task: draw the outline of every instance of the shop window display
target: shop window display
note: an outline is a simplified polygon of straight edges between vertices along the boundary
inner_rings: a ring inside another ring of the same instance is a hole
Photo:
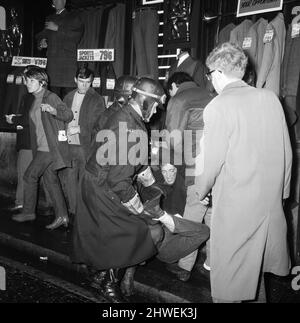
[[[166,0],[165,3],[165,19],[164,42],[167,48],[178,48],[187,47],[190,42],[190,30],[191,12],[192,0]]]

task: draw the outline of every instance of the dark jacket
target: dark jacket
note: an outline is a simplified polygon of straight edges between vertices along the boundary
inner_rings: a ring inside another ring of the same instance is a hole
[[[186,59],[177,67],[178,61],[175,62],[170,68],[168,72],[168,77],[166,78],[170,78],[174,73],[179,72],[184,72],[190,75],[193,79],[196,84],[201,88],[206,88],[206,83],[207,83],[205,75],[205,68],[201,61],[197,60],[196,60],[190,56]]]
[[[30,137],[29,122],[26,123],[28,124],[21,127],[24,129],[17,129],[16,147],[17,151],[21,150],[22,149],[31,150],[31,142]],[[24,115],[28,118],[29,116],[29,111],[34,101],[34,97],[32,94],[28,93],[23,96],[23,97],[20,108],[17,114]],[[18,125],[17,120],[16,118],[12,118],[12,122],[13,121],[15,126],[17,127]]]
[[[78,196],[78,204],[73,233],[73,261],[80,263],[85,263],[101,270],[111,268],[122,268],[135,265],[153,256],[156,252],[147,223],[139,216],[131,214],[129,210],[123,206],[121,202],[127,202],[136,194],[133,185],[134,177],[142,166],[143,161],[147,163],[147,152],[144,159],[139,157],[138,164],[127,162],[121,163],[118,158],[130,152],[137,152],[136,142],[128,142],[127,137],[135,130],[142,131],[147,136],[145,127],[141,117],[128,105],[118,111],[106,124],[105,128],[110,130],[116,135],[111,138],[113,150],[112,154],[108,154],[106,164],[102,166],[104,156],[99,148],[109,143],[105,141],[95,143],[94,152],[89,159],[86,166],[86,171],[83,175],[80,182],[80,192]],[[121,122],[127,124],[127,131],[119,133]],[[106,177],[100,174],[106,173]],[[114,138],[116,142],[114,147]]]
[[[66,167],[70,167],[70,161],[69,156],[68,145],[67,141],[58,141],[58,134],[60,130],[66,130],[66,122],[70,122],[73,117],[73,113],[67,107],[60,99],[57,95],[47,90],[46,89],[43,98],[42,103],[51,105],[53,107],[57,109],[57,115],[55,116],[47,112],[41,112],[41,117],[43,126],[47,140],[50,152],[52,155],[54,163],[53,164],[53,169],[57,170]],[[26,112],[22,116],[13,118],[15,124],[18,124],[24,127],[29,125],[30,132],[31,146],[33,151],[33,155],[35,155],[37,151],[37,147],[36,128],[34,123],[31,119],[29,115],[30,110],[26,110]]]
[[[48,43],[47,52],[47,56],[48,60],[47,65],[47,70],[50,80],[50,85],[57,87],[75,87],[74,77],[77,67],[77,46],[82,36],[84,30],[84,26],[79,16],[66,10],[64,10],[61,14],[57,15],[58,14],[51,15],[46,18],[46,21],[52,21],[58,25],[58,31],[53,31],[45,29],[36,35],[38,42],[45,37]]]
[[[86,157],[87,157],[93,137],[93,130],[96,124],[98,119],[105,110],[105,103],[103,97],[98,94],[93,88],[89,88],[83,100],[80,110],[79,118],[80,132],[79,136],[81,145],[84,150]],[[69,109],[71,109],[74,97],[77,90],[73,90],[72,92],[68,93],[64,99],[64,103],[66,104]]]
[[[184,130],[192,130],[192,143],[183,141],[185,157],[184,162],[189,158],[187,166],[193,169],[194,167],[193,162],[197,152],[196,147],[200,138],[197,138],[196,133],[198,130],[203,131],[204,126],[203,117],[203,110],[213,97],[211,93],[205,89],[201,89],[193,82],[186,82],[181,84],[175,96],[170,99],[167,107],[166,124],[165,123],[166,128],[170,133],[175,130],[180,131],[182,135],[182,140],[184,140]],[[192,185],[194,181],[193,176],[186,176],[186,185]],[[178,149],[171,144],[171,148],[176,152]]]

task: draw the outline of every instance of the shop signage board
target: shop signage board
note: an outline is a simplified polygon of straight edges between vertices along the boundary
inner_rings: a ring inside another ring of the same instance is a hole
[[[35,65],[41,68],[46,68],[47,64],[47,58],[29,57],[17,56],[13,56],[12,65],[12,66],[21,67],[25,67],[29,65]]]
[[[250,15],[274,11],[278,11],[282,10],[283,4],[283,0],[239,0],[238,3],[237,13],[237,17],[245,16]]]
[[[162,3],[165,1],[163,0],[143,0],[142,3],[143,5],[154,4],[158,3]]]
[[[114,49],[78,49],[77,54],[77,61],[94,62],[96,61],[101,62],[113,62],[114,60]]]

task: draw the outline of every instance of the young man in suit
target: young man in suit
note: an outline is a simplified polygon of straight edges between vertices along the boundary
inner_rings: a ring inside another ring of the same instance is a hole
[[[93,71],[85,67],[81,67],[76,71],[75,82],[78,88],[71,92],[64,98],[64,102],[70,110],[72,110],[74,116],[72,121],[68,123],[67,129],[67,133],[71,163],[71,168],[64,169],[64,180],[65,188],[69,204],[69,211],[71,214],[75,214],[77,189],[79,182],[79,178],[82,173],[85,166],[93,135],[93,130],[99,118],[101,118],[101,114],[105,111],[105,103],[103,97],[98,94],[91,86],[94,76]]]

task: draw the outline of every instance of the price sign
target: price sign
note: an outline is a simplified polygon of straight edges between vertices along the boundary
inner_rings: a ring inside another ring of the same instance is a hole
[[[41,68],[46,68],[47,64],[47,58],[28,57],[16,56],[14,56],[12,62],[12,66],[23,67],[25,67],[29,65],[33,65],[37,66]]]
[[[294,38],[295,38],[299,37],[300,33],[300,23],[296,23],[298,24],[293,24],[292,29],[292,33],[291,37]]]
[[[245,37],[243,43],[242,47],[243,49],[247,49],[251,48],[252,42],[252,38],[250,37]]]
[[[267,30],[264,36],[263,43],[268,43],[272,42],[274,35],[274,30],[272,29],[268,29],[270,30]]]
[[[114,49],[79,49],[77,53],[77,61],[87,61],[94,62],[92,61],[106,62],[110,62],[114,61]]]
[[[101,86],[101,78],[99,77],[95,77],[93,81],[93,85],[92,83],[93,88],[100,88]]]

